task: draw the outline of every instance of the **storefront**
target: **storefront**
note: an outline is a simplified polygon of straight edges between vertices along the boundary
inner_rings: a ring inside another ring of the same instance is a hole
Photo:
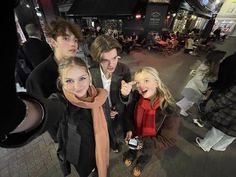
[[[180,9],[182,10],[179,10],[174,21],[173,29],[171,29],[175,32],[185,33],[183,32],[185,32],[186,26],[188,20],[188,16],[192,13],[191,12],[186,10]]]
[[[187,1],[183,0],[180,4],[179,9],[175,18],[172,30],[175,32],[180,31],[178,32],[184,33],[188,32],[194,29],[198,29],[199,31],[203,30],[208,21],[211,17],[211,14],[207,13],[201,9],[197,6],[194,6],[194,4],[190,3],[192,1]]]
[[[236,18],[216,18],[215,23],[215,25],[213,27],[213,31],[219,27],[221,27],[222,34],[223,33],[224,33],[228,35],[232,33],[233,33],[234,30],[236,25]]]

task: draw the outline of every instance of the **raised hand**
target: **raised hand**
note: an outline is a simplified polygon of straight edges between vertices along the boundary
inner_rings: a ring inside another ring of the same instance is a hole
[[[133,81],[126,83],[123,79],[121,82],[121,94],[124,96],[128,96],[130,93],[132,89],[132,86],[137,83],[134,81]]]

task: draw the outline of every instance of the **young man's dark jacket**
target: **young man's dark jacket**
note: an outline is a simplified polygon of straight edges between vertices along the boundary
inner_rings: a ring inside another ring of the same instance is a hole
[[[24,44],[23,42],[22,49],[26,58],[26,61],[27,59],[29,63],[30,62],[33,67],[34,68],[40,64],[42,62],[47,59],[50,54],[52,53],[52,49],[51,48],[46,41],[43,41],[37,38],[30,37]]]
[[[54,55],[52,53],[48,58],[36,67],[29,76],[27,80],[26,85],[27,92],[38,97],[47,98],[53,93],[59,92],[56,85],[56,83],[58,76],[58,66],[54,59]]]
[[[110,88],[110,95],[112,107],[115,107],[115,110],[119,113],[113,121],[110,117],[110,112],[111,108],[109,105],[108,98],[106,101],[104,105],[103,106],[104,111],[107,121],[110,137],[115,137],[115,134],[112,125],[113,123],[113,127],[119,125],[117,124],[121,124],[122,127],[123,121],[123,115],[125,111],[126,105],[131,99],[131,97],[130,96],[126,97],[122,97],[120,89],[121,89],[121,81],[123,80],[127,82],[131,82],[131,73],[129,68],[125,64],[118,62],[115,70],[112,76]],[[100,67],[98,63],[96,63],[90,70],[92,76],[92,80],[95,87],[98,88],[104,88],[103,85],[101,76]],[[111,143],[115,142],[115,139],[110,139]]]
[[[56,82],[59,74],[58,73],[58,66],[54,59],[54,55],[52,53],[48,58],[36,67],[29,76],[27,80],[26,85],[27,92],[37,97],[46,98],[47,98],[53,93],[59,92],[58,91]],[[57,133],[58,127],[56,123],[55,126],[51,127],[48,131],[55,142],[57,142]]]

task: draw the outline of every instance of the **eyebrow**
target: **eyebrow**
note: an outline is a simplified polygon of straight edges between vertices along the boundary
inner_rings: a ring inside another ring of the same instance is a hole
[[[116,56],[110,59],[114,59],[118,57],[121,58],[118,54],[117,56]],[[101,58],[103,59],[101,60],[111,60],[109,59]]]
[[[80,76],[79,77],[79,78],[88,76],[85,74]],[[66,77],[63,79],[72,79],[75,80],[73,78]]]

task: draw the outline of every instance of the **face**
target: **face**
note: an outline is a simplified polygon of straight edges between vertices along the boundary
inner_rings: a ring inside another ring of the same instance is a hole
[[[89,88],[90,82],[90,78],[85,68],[80,66],[71,66],[71,67],[64,69],[61,74],[62,76],[62,82],[63,88],[70,92],[74,94],[79,98],[81,98],[86,97],[88,88]]]
[[[146,72],[143,72],[136,74],[134,79],[136,82],[136,86],[138,90],[140,95],[141,95],[145,98],[147,99],[151,99],[156,96],[157,88],[158,86],[156,81],[154,77],[150,74]]]
[[[55,41],[53,38],[52,43],[54,50],[55,55],[57,59],[67,58],[76,56],[76,53],[78,49],[78,40],[72,33],[67,30],[65,36],[58,36]]]
[[[108,75],[112,74],[115,70],[118,62],[118,60],[120,57],[117,53],[117,49],[112,49],[111,51],[102,53],[101,57],[102,59],[100,63],[100,65],[104,73],[104,74]]]

